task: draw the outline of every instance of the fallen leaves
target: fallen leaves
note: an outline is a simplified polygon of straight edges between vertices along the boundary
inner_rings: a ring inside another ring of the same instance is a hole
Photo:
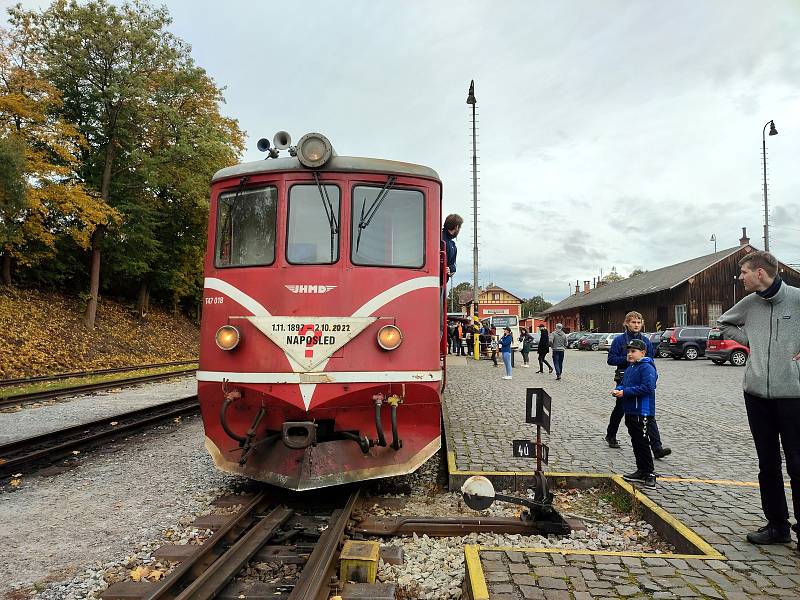
[[[0,379],[21,377],[192,359],[198,357],[199,331],[194,323],[182,316],[176,316],[154,307],[145,320],[141,320],[129,306],[105,299],[99,304],[96,330],[88,331],[83,324],[84,305],[80,298],[35,290],[12,287],[5,288],[0,296]]]
[[[145,580],[154,581],[160,580],[165,574],[163,571],[140,565],[129,572],[131,580],[137,582]]]

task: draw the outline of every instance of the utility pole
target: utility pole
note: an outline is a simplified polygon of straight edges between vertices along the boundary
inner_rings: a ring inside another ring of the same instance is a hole
[[[769,135],[772,136],[778,134],[773,120],[771,120],[765,124],[762,130],[762,147],[763,159],[764,213],[764,250],[769,252],[769,230],[768,219],[769,215],[768,210],[767,173],[766,160],[766,144],[765,146],[766,129],[769,124],[770,128]]]
[[[476,139],[476,105],[477,101],[474,92],[474,80],[471,81],[468,93],[467,104],[471,105],[472,113],[472,159],[473,181],[473,294],[473,321],[474,359],[479,361],[480,355],[479,337],[474,334],[474,325],[475,321],[478,317],[478,304],[479,300],[478,281],[478,232],[477,221],[478,217],[477,206],[477,162]]]

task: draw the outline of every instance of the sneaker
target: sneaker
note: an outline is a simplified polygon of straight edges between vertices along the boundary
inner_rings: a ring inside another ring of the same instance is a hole
[[[644,479],[644,475],[638,470],[629,474],[623,475],[623,479],[630,482],[643,483]]]
[[[618,449],[621,447],[619,442],[616,438],[612,438],[606,435],[605,439],[609,447],[612,448]]]
[[[528,368],[531,366],[528,364],[523,364],[522,367],[524,368]]]
[[[557,376],[556,378],[557,382],[559,380],[561,380],[561,376]]]
[[[661,459],[673,453],[669,447],[663,447],[658,449],[653,449],[652,453],[655,459]]]
[[[507,376],[503,376],[502,379],[509,380],[513,379],[512,378],[512,376],[511,376],[505,375]]]
[[[637,483],[645,487],[651,488],[655,488],[656,484],[656,478],[654,474],[643,474],[639,471],[623,476],[623,479],[629,482],[633,483]]]
[[[747,539],[750,543],[762,545],[787,543],[791,541],[790,531],[782,532],[768,523],[756,531],[747,534]]]

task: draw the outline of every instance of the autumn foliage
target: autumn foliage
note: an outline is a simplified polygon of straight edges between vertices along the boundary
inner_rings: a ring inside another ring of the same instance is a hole
[[[89,331],[83,325],[82,304],[79,298],[16,288],[4,288],[0,296],[0,379],[13,378],[113,367],[121,367],[193,359],[197,359],[199,335],[197,327],[187,318],[156,309],[143,321],[131,306],[104,299],[99,305],[96,329]]]

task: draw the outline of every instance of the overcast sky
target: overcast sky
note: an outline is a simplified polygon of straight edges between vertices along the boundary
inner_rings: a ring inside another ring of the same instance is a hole
[[[494,283],[524,298],[540,294],[553,303],[568,295],[567,284],[616,269],[624,276],[637,267],[651,270],[714,251],[711,233],[716,233],[718,250],[737,245],[744,225],[754,245],[763,249],[763,210],[761,134],[764,124],[773,118],[780,135],[767,138],[771,250],[784,262],[800,264],[800,1],[523,2],[278,2],[170,0],[166,4],[174,20],[171,30],[191,45],[194,57],[226,91],[224,113],[237,119],[249,136],[245,161],[264,158],[255,148],[257,140],[287,129],[295,141],[310,130],[327,134],[339,155],[379,157],[429,165],[439,173],[444,185],[444,212],[464,215],[456,282],[472,281],[471,111],[465,101],[470,78],[475,80],[478,115],[480,284]],[[22,2],[25,7],[47,6],[48,2]],[[0,0],[3,10],[14,2]]]

